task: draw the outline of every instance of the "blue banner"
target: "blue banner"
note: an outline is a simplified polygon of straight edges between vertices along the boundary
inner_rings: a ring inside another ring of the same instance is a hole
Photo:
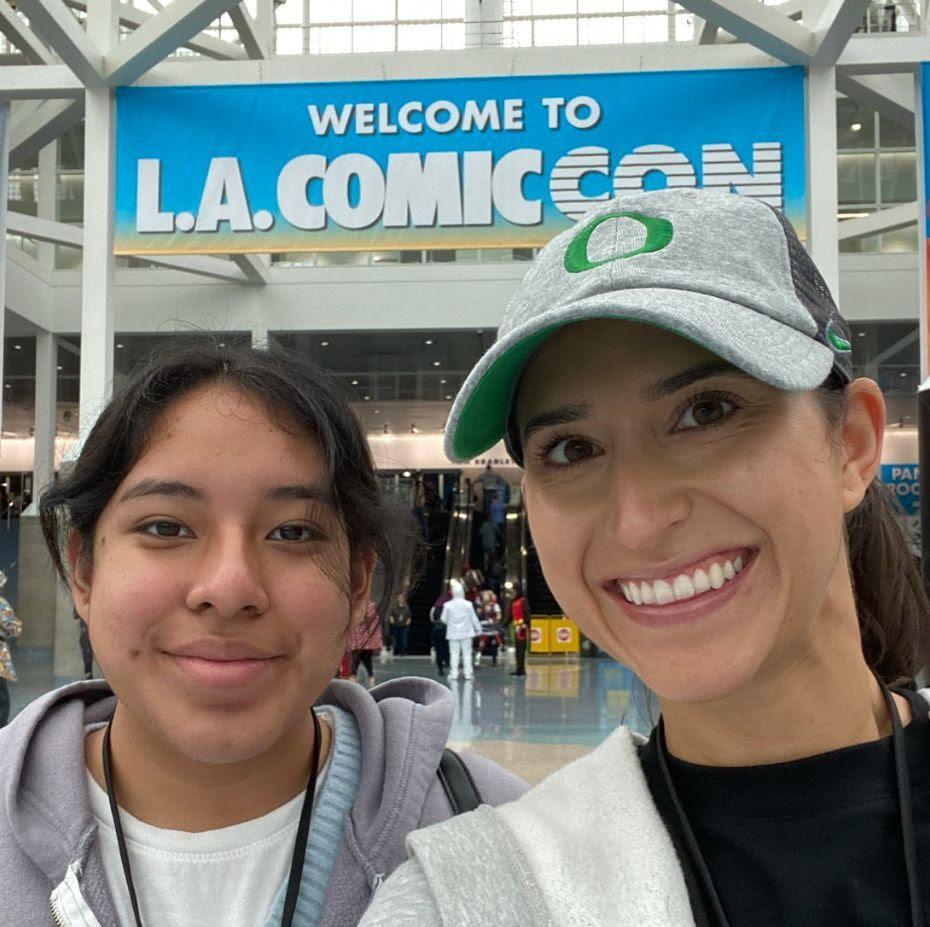
[[[117,253],[219,253],[539,246],[598,202],[626,192],[669,186],[714,187],[760,198],[783,210],[803,235],[805,209],[804,77],[801,67],[729,70],[208,87],[130,87],[117,90]]]

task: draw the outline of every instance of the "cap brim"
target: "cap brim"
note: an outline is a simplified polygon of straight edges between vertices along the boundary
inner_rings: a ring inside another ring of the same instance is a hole
[[[557,306],[519,326],[495,343],[472,370],[455,400],[446,426],[445,451],[450,460],[464,463],[487,450],[504,437],[515,386],[531,356],[555,331],[577,322],[598,319],[634,321],[671,331],[696,343],[762,381],[781,389],[799,391],[814,389],[826,379],[836,358],[831,350],[810,336],[748,307],[715,296],[683,290],[648,288],[602,294],[565,306]]]

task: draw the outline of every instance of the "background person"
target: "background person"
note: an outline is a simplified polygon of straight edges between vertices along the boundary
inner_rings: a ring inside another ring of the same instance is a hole
[[[452,599],[451,592],[447,591],[438,597],[430,611],[432,645],[434,650],[438,675],[441,677],[445,676],[450,663],[450,649],[446,634],[446,627],[441,618],[443,606]]]
[[[368,601],[375,562],[389,589],[406,567],[394,557],[398,538],[415,531],[408,511],[395,515],[381,494],[365,436],[336,381],[316,366],[279,350],[177,341],[135,370],[92,427],[72,471],[44,493],[38,510],[53,562],[66,580],[106,680],[76,683],[43,695],[0,731],[0,871],[15,890],[3,893],[4,925],[104,925],[264,927],[355,925],[380,882],[404,857],[403,841],[412,826],[446,819],[454,810],[437,774],[455,709],[450,690],[428,679],[394,679],[373,695],[359,686],[331,680],[352,628],[378,620]],[[463,757],[485,803],[508,800],[523,791],[519,782],[485,760]]]
[[[349,648],[351,656],[351,667],[350,680],[354,682],[358,681],[358,671],[360,666],[364,666],[367,673],[366,685],[370,690],[376,684],[374,666],[374,660],[380,655],[383,648],[382,622],[375,603],[370,601],[366,614],[366,620],[355,627],[349,635]]]
[[[403,593],[399,593],[389,612],[389,625],[391,636],[393,640],[393,656],[401,656],[407,654],[409,629],[412,622],[412,612]]]
[[[0,728],[6,725],[9,719],[11,708],[11,701],[9,687],[9,683],[18,681],[13,662],[9,642],[13,638],[19,637],[22,632],[22,622],[16,615],[11,605],[5,597],[0,596]],[[6,574],[0,570],[0,591],[6,586]]]
[[[453,579],[450,583],[451,599],[445,603],[440,614],[440,620],[446,627],[446,636],[450,650],[450,680],[458,680],[461,665],[466,681],[473,678],[472,643],[475,636],[481,633],[481,626],[473,604],[465,598],[465,591],[461,582]]]
[[[515,648],[516,668],[510,675],[521,677],[526,675],[526,654],[529,643],[530,625],[529,609],[521,587],[518,583],[514,588],[514,597],[511,603],[511,622],[513,629]]]
[[[446,434],[452,456],[472,457],[506,431],[510,452],[524,467],[524,502],[545,576],[559,603],[589,638],[638,675],[657,697],[662,716],[647,742],[621,727],[590,755],[562,769],[522,800],[408,838],[414,858],[385,889],[366,924],[414,924],[412,919],[379,920],[379,911],[403,910],[406,891],[418,896],[416,924],[454,924],[469,880],[459,861],[494,846],[481,862],[500,876],[493,904],[469,896],[474,923],[493,922],[494,910],[541,910],[554,923],[799,927],[811,924],[921,924],[930,901],[930,796],[930,692],[911,689],[916,673],[929,664],[930,609],[887,489],[877,480],[887,410],[877,383],[853,375],[849,328],[785,217],[756,199],[698,191],[665,190],[604,203],[544,248],[509,309],[497,343],[479,363],[453,408]],[[519,381],[483,377],[490,369],[520,371]],[[527,855],[519,871],[511,861],[520,847]],[[441,848],[454,846],[455,866]]]

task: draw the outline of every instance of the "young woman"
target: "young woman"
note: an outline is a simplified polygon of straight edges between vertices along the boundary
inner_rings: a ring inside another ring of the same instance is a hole
[[[886,410],[876,383],[853,377],[849,329],[785,218],[762,202],[731,195],[669,189],[604,203],[544,249],[506,313],[498,341],[467,381],[450,417],[447,446],[455,457],[471,457],[506,433],[512,455],[523,464],[525,505],[547,580],[563,608],[599,646],[636,672],[655,694],[662,718],[647,742],[622,727],[590,755],[558,772],[519,801],[434,827],[407,840],[413,858],[387,883],[364,925],[602,925],[791,927],[925,924],[930,905],[930,710],[925,696],[906,687],[928,662],[928,605],[886,491],[876,482]],[[501,891],[484,906],[464,889],[477,876],[462,859],[497,872]]]
[[[311,365],[277,352],[200,344],[174,346],[139,369],[99,417],[74,467],[42,496],[40,514],[53,561],[66,579],[107,682],[80,683],[46,694],[0,733],[0,871],[4,872],[3,922],[17,927],[130,925],[152,927],[355,925],[380,881],[403,859],[403,841],[409,829],[450,816],[452,808],[437,773],[454,707],[446,689],[426,680],[393,680],[372,693],[348,682],[329,683],[352,628],[364,621],[375,563],[380,559],[385,590],[399,579],[394,520],[382,505],[365,437],[333,380]],[[467,761],[481,797],[496,803],[519,794],[520,783],[486,762]]]
[[[474,668],[472,651],[473,639],[481,633],[481,625],[473,603],[465,597],[465,589],[460,581],[452,579],[450,583],[451,598],[443,605],[440,615],[440,620],[445,627],[447,640],[450,650],[450,663],[449,680],[459,679],[459,668],[461,664],[466,682],[473,678]]]

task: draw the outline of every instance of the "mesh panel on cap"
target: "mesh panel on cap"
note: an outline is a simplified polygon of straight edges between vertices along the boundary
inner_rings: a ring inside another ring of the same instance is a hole
[[[846,381],[853,380],[851,351],[840,352],[830,341],[827,334],[830,329],[848,343],[851,341],[851,333],[847,322],[840,314],[827,285],[807,251],[798,238],[791,223],[781,211],[769,206],[778,219],[785,234],[794,288],[799,301],[808,309],[817,324],[817,340],[834,351],[834,368]]]

